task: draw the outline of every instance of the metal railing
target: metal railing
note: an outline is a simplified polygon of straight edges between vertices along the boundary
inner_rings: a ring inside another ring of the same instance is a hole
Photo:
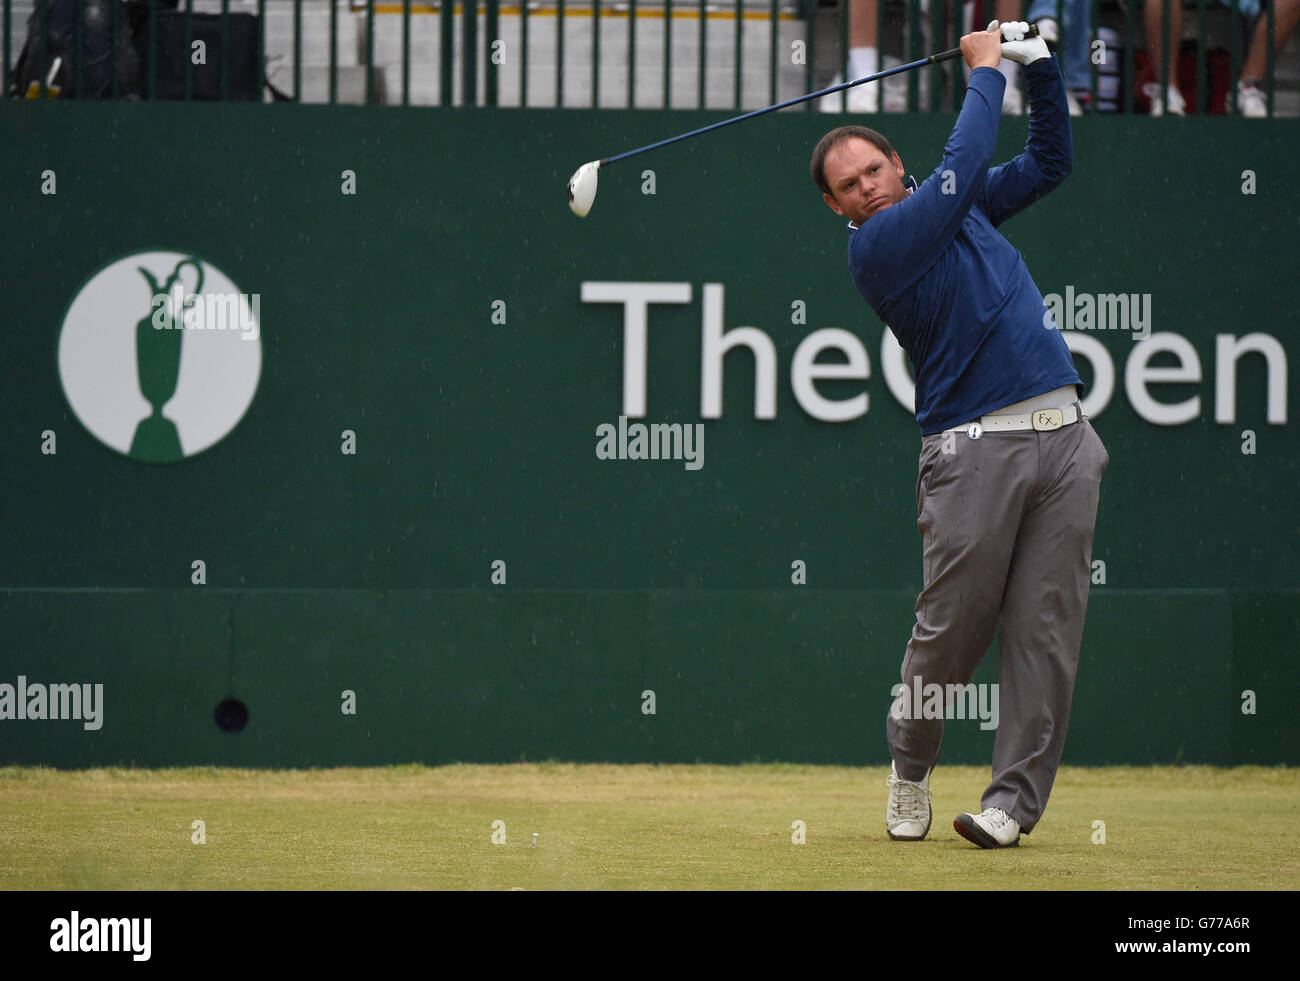
[[[1075,99],[1092,112],[1147,112],[1154,82],[1165,110],[1197,113],[1300,114],[1300,60],[1292,34],[1300,0],[1137,0],[991,0],[962,4],[944,0],[737,0],[725,4],[694,0],[566,0],[464,3],[393,0],[3,0],[3,65],[6,93],[26,98],[73,97],[221,99],[268,97],[304,102],[460,106],[753,109],[816,90],[852,75],[851,39],[871,32],[880,68],[956,46],[962,33],[1002,12],[1052,17],[1058,26],[1057,55]],[[946,112],[961,104],[966,76],[959,61],[899,75],[882,85],[880,111]],[[802,103],[792,111],[841,108],[839,97]],[[1290,43],[1279,76],[1278,41]],[[245,43],[232,43],[232,23],[239,23]],[[1179,83],[1173,92],[1162,88],[1171,72]],[[216,71],[205,59],[215,43]],[[1150,75],[1155,62],[1165,79]]]

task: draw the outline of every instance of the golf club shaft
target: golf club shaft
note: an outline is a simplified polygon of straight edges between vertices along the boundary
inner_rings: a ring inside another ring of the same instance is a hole
[[[962,50],[958,47],[855,80],[842,83],[780,103],[737,116],[645,146],[599,160],[600,167],[701,134],[844,90],[859,85],[918,68],[941,63],[961,57]],[[1037,26],[1032,24],[1026,38],[1038,36]]]

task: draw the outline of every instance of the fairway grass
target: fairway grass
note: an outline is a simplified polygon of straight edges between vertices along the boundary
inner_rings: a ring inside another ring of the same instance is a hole
[[[925,842],[891,843],[884,833],[887,767],[853,768],[775,764],[673,766],[544,764],[409,766],[301,771],[0,768],[0,889],[255,889],[641,889],[1262,890],[1300,888],[1300,769],[1255,767],[1061,768],[1046,816],[1019,849],[980,851],[952,831],[957,813],[977,808],[989,771],[981,767],[938,767],[932,777],[934,823]],[[195,821],[204,821],[206,844],[192,844]],[[806,844],[794,844],[794,822],[804,822]],[[492,843],[496,821],[504,822],[505,842]]]

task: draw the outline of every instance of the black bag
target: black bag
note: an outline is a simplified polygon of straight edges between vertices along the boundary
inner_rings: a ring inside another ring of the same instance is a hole
[[[28,36],[9,80],[9,93],[16,97],[39,98],[41,77],[45,76],[47,97],[101,99],[113,98],[112,53],[115,45],[117,49],[119,98],[138,96],[138,65],[134,51],[129,42],[128,14],[120,0],[82,0],[81,91],[77,92],[76,55],[76,26],[77,0],[37,0],[28,22]],[[46,42],[43,62],[40,39],[42,24],[45,29]]]
[[[187,42],[184,11],[157,11],[156,16],[157,37],[154,99],[181,100],[185,99],[185,71],[188,63],[191,74],[191,98],[195,100],[221,100],[222,15],[192,13],[192,38]],[[228,85],[227,99],[231,101],[260,101],[262,96],[262,69],[257,60],[258,22],[256,15],[248,13],[231,13],[229,19]],[[147,18],[140,26],[136,37],[142,92],[147,98],[150,35]],[[202,42],[203,64],[192,64],[195,41]]]

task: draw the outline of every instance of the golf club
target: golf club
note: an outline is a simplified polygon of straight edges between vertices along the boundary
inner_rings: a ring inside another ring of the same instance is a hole
[[[746,113],[610,157],[584,163],[573,175],[568,184],[568,199],[571,210],[580,217],[586,217],[593,203],[597,188],[597,171],[615,162],[724,127],[863,84],[921,67],[937,64],[961,57],[960,46],[952,49],[861,78],[836,85],[783,102]],[[1039,33],[1036,25],[1030,25],[1026,38],[1037,37]]]

